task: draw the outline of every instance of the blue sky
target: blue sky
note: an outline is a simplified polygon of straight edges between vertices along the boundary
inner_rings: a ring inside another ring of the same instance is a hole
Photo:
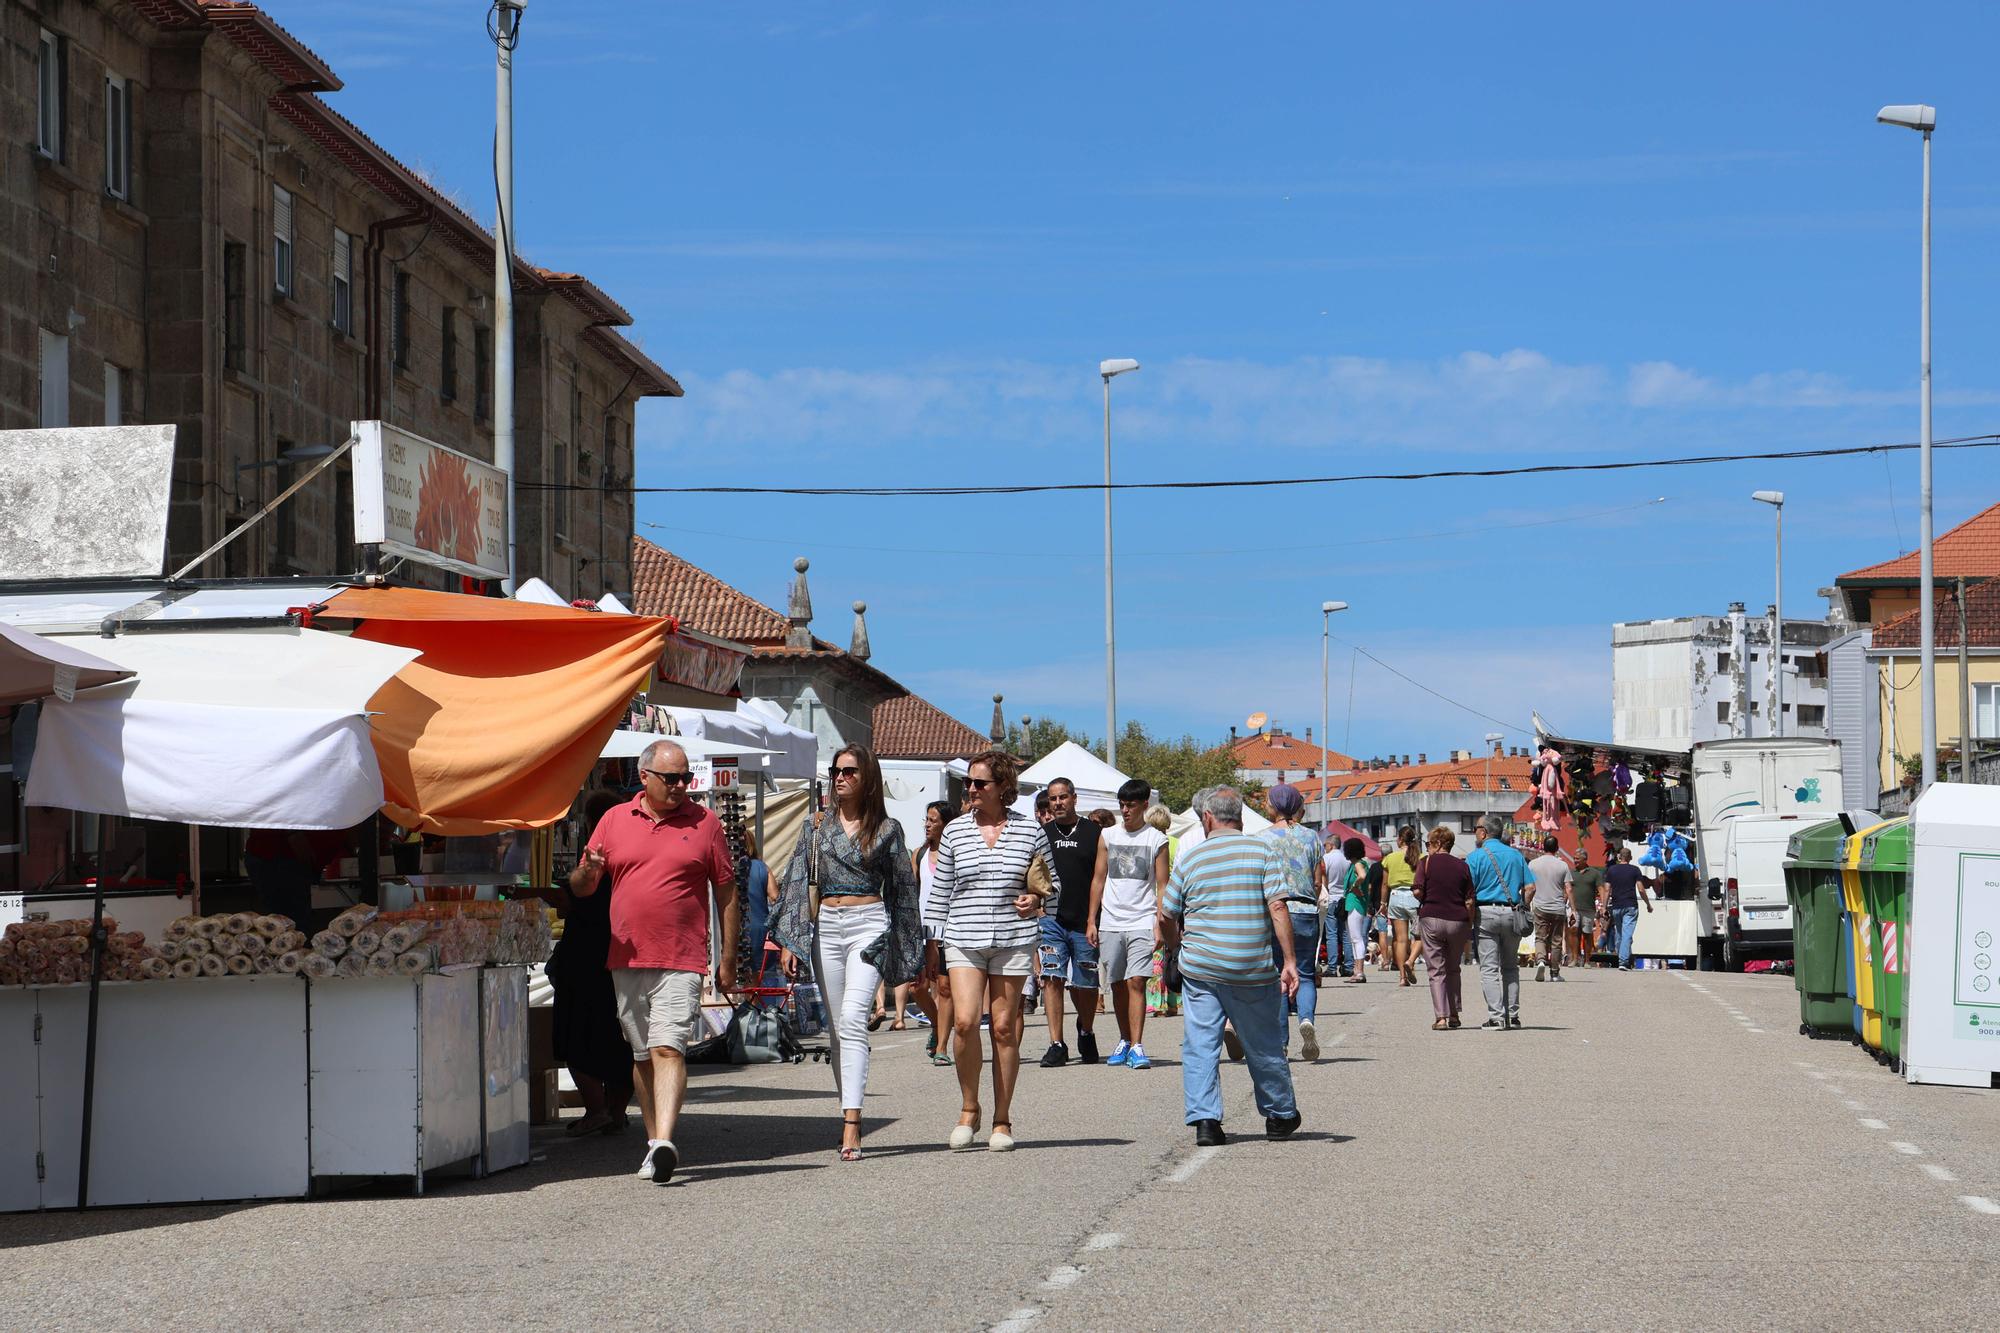
[[[656,4],[533,0],[517,60],[519,244],[536,263],[585,272],[636,314],[635,336],[687,386],[687,398],[641,405],[641,485],[1091,482],[1101,477],[1100,357],[1136,356],[1145,368],[1113,386],[1119,480],[1302,475],[1863,444],[1916,438],[1919,137],[1872,123],[1880,104],[1936,103],[1935,424],[1939,438],[2000,429],[1993,300],[2000,290],[2000,89],[1990,75],[2000,10],[1942,3],[1916,19],[1881,5],[1505,6]],[[1335,632],[1476,711],[1445,705],[1367,662],[1334,644],[1332,735],[1361,755],[1475,746],[1491,715],[1525,728],[1532,707],[1572,734],[1609,734],[1609,623],[1769,602],[1770,516],[1747,492],[1787,490],[1786,609],[1811,614],[1833,576],[1916,544],[1917,461],[1898,456],[1572,477],[1121,496],[1117,511],[1121,715],[1213,737],[1258,709],[1296,730],[1319,725],[1321,600],[1348,600]],[[852,598],[866,599],[877,665],[982,729],[992,705],[1103,730],[1101,500],[1082,495],[935,499],[645,497],[640,532],[778,606],[796,554],[810,556],[819,634],[844,643]],[[477,3],[285,4],[272,11],[346,79],[334,105],[487,218],[493,63]],[[1939,531],[2000,497],[1997,455],[1963,450],[1937,456]]]

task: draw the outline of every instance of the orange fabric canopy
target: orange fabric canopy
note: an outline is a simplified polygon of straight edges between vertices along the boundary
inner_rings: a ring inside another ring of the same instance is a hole
[[[370,699],[371,731],[383,778],[384,814],[402,826],[451,836],[546,826],[565,816],[606,741],[659,661],[669,626],[665,619],[602,613],[407,588],[352,588],[336,594],[318,619],[358,621],[355,637],[422,651]]]

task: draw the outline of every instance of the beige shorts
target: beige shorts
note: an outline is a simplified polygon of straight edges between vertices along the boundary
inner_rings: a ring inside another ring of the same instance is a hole
[[[1036,949],[1033,944],[965,949],[946,943],[944,950],[947,969],[972,969],[991,976],[1029,976],[1033,971]]]
[[[611,972],[619,1023],[636,1061],[648,1060],[650,1049],[667,1048],[684,1054],[694,1037],[699,1017],[703,973],[652,968],[613,968]]]

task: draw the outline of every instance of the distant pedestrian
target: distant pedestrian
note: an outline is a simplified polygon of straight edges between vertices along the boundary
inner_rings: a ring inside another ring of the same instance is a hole
[[[1322,905],[1324,975],[1350,976],[1352,971],[1348,950],[1346,926],[1345,885],[1350,862],[1345,849],[1349,840],[1333,839],[1323,857]]]
[[[1631,864],[1630,848],[1620,848],[1615,863],[1605,870],[1609,932],[1620,970],[1632,971],[1632,945],[1640,903],[1643,899],[1646,912],[1653,911],[1650,891],[1639,868]]]
[[[1400,973],[1402,987],[1415,984],[1415,962],[1418,951],[1418,901],[1413,891],[1416,869],[1422,855],[1414,825],[1404,825],[1398,829],[1396,850],[1383,857],[1381,864],[1384,885],[1387,892],[1387,912],[1393,931],[1389,951],[1389,961]]]
[[[843,1123],[839,1159],[849,1163],[861,1159],[862,1116],[870,1061],[870,1005],[880,987],[894,991],[919,977],[925,964],[925,940],[917,879],[900,823],[888,815],[880,764],[866,746],[848,745],[835,755],[829,770],[834,789],[833,806],[802,832],[783,877],[777,928],[787,974],[797,977],[807,957],[831,1015],[830,1050]]]
[[[1036,794],[1033,805],[1035,819],[1037,823],[1046,826],[1053,817],[1050,796],[1045,788]]]
[[[1526,892],[1533,881],[1523,857],[1503,840],[1507,822],[1498,815],[1486,815],[1475,828],[1476,848],[1465,860],[1473,878],[1477,905],[1474,935],[1488,1017],[1482,1029],[1519,1028],[1519,943],[1523,931],[1515,913],[1527,908]]]
[[[931,1022],[931,1032],[927,1041],[927,1054],[934,1065],[947,1066],[952,1063],[948,1048],[952,1016],[952,994],[948,973],[927,971],[919,983],[917,992],[920,1009]],[[959,813],[949,801],[938,800],[928,803],[925,814],[925,840],[912,855],[922,903],[928,900],[934,879],[937,853],[944,829]]]
[[[1578,966],[1592,967],[1597,949],[1596,934],[1598,918],[1597,903],[1604,881],[1603,869],[1590,865],[1588,847],[1580,841],[1575,866],[1571,874],[1572,898],[1572,955]]]
[[[1130,779],[1117,792],[1121,822],[1101,834],[1106,866],[1088,932],[1098,953],[1100,985],[1109,995],[1121,1038],[1105,1064],[1141,1070],[1151,1067],[1142,1043],[1147,1009],[1146,991],[1158,945],[1158,911],[1168,872],[1167,836],[1145,823],[1151,788],[1143,779]]]
[[[1040,1063],[1044,1067],[1062,1067],[1070,1060],[1064,1027],[1066,995],[1074,1009],[1077,1032],[1077,1054],[1081,1063],[1094,1065],[1100,1058],[1094,1032],[1099,993],[1098,952],[1090,940],[1091,905],[1101,893],[1106,864],[1100,825],[1076,812],[1076,790],[1070,779],[1057,777],[1046,786],[1052,818],[1043,826],[1059,897],[1052,913],[1041,918],[1039,970],[1050,1043]]]
[[[1176,1016],[1180,1008],[1180,992],[1169,985],[1169,980],[1177,980],[1178,972],[1170,967],[1172,954],[1163,946],[1155,956],[1153,968],[1154,979],[1148,988],[1148,1012],[1162,1016]],[[1146,823],[1167,838],[1168,871],[1178,859],[1180,839],[1171,834],[1171,817],[1164,805],[1154,804],[1146,812]]]
[[[1161,910],[1162,938],[1171,946],[1179,944],[1185,1003],[1183,1070],[1185,1121],[1195,1128],[1197,1146],[1225,1144],[1220,1078],[1221,1040],[1225,1021],[1232,1025],[1245,1049],[1259,1111],[1265,1116],[1266,1138],[1283,1139],[1294,1133],[1302,1122],[1283,1049],[1280,998],[1294,994],[1298,984],[1284,878],[1271,844],[1242,834],[1242,798],[1233,788],[1213,790],[1200,810],[1206,836],[1198,847],[1184,852],[1172,872]],[[1270,944],[1278,943],[1276,962]]]
[[[962,1102],[960,1120],[947,1139],[953,1150],[971,1147],[980,1124],[979,1083],[982,1064],[980,1017],[989,1008],[993,1063],[993,1123],[988,1149],[1005,1152],[1015,1147],[1011,1110],[1020,1057],[1022,988],[1035,963],[1044,900],[1030,890],[1029,875],[1034,857],[1050,860],[1049,843],[1042,826],[1010,809],[1018,794],[1016,761],[1003,751],[989,750],[971,760],[968,773],[969,810],[947,825],[941,839],[933,885],[923,910],[932,970],[948,969],[953,990],[954,1058]]]
[[[1380,867],[1368,858],[1365,845],[1359,837],[1350,837],[1343,844],[1342,850],[1347,863],[1340,886],[1342,907],[1345,913],[1345,940],[1353,974],[1346,978],[1350,984],[1364,984],[1366,979],[1367,936],[1376,910],[1376,899],[1381,883]]]
[[[1282,782],[1269,791],[1266,800],[1272,812],[1272,826],[1258,835],[1271,844],[1284,880],[1284,901],[1299,978],[1295,997],[1279,996],[1281,1036],[1288,1047],[1288,1010],[1295,1006],[1299,1021],[1301,1059],[1310,1063],[1319,1057],[1320,1047],[1316,1029],[1317,978],[1313,961],[1321,929],[1320,899],[1325,873],[1317,835],[1300,824],[1304,808],[1304,797],[1294,785]]]
[[[1560,982],[1571,908],[1570,893],[1571,871],[1561,854],[1557,835],[1549,834],[1543,840],[1543,854],[1528,864],[1534,884],[1531,906],[1535,935],[1537,981],[1551,980]]]
[[[1461,961],[1478,913],[1471,876],[1466,864],[1451,852],[1456,836],[1448,826],[1433,827],[1427,840],[1428,854],[1419,863],[1411,890],[1419,903],[1419,926],[1435,1017],[1433,1031],[1461,1027]]]

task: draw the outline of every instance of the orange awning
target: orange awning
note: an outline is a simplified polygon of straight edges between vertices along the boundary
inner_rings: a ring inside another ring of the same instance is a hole
[[[421,653],[370,699],[371,729],[383,780],[384,814],[402,826],[450,836],[546,826],[563,817],[635,695],[646,689],[669,628],[665,619],[602,613],[407,588],[352,588],[335,595],[319,619],[358,621],[354,637],[418,649]]]

